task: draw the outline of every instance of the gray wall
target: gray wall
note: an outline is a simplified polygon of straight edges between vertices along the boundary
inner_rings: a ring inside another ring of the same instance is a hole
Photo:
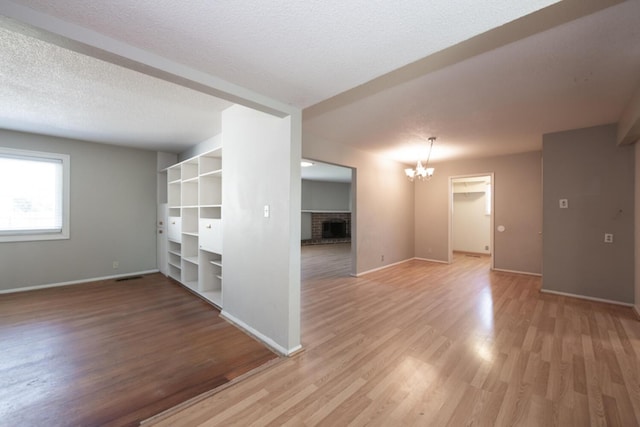
[[[541,155],[540,151],[522,154],[439,163],[435,164],[435,173],[431,181],[415,182],[415,257],[447,262],[448,258],[448,223],[449,177],[476,174],[487,174],[494,172],[494,216],[495,228],[502,224],[506,230],[501,233],[494,231],[494,247],[493,253],[495,268],[499,269],[537,274],[541,274],[542,246],[542,208]]]
[[[154,152],[4,130],[0,130],[0,145],[6,147],[69,154],[71,170],[70,197],[70,240],[61,240],[9,243],[0,243],[0,290],[69,282],[156,269],[156,153]],[[119,261],[119,270],[112,269],[113,261]]]
[[[544,264],[543,289],[627,303],[634,302],[634,154],[632,146],[616,147],[616,126],[609,125],[543,135],[544,183]],[[604,244],[604,233],[614,233],[614,244]],[[559,201],[562,197],[569,200],[569,209],[559,209]]]
[[[350,212],[351,183],[302,180],[302,211],[337,211]]]
[[[635,167],[635,198],[634,196],[635,204],[634,206],[635,210],[635,240],[635,298],[635,308],[637,313],[640,314],[640,167]],[[640,165],[640,142],[636,142],[634,146],[635,156],[635,165]]]
[[[413,184],[407,180],[404,171],[404,165],[379,156],[316,137],[310,134],[305,134],[303,140],[303,157],[349,167],[356,169],[355,179],[352,185],[356,203],[352,207],[352,221],[355,227],[355,236],[352,235],[352,269],[355,274],[361,273],[413,257],[414,235],[414,213]]]

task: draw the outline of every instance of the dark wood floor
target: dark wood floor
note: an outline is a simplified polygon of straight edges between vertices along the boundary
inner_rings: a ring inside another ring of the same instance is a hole
[[[142,420],[228,382],[232,379],[278,356],[219,317],[219,312],[159,273],[130,281],[106,281],[20,293],[0,295],[0,426],[113,426],[136,425]]]

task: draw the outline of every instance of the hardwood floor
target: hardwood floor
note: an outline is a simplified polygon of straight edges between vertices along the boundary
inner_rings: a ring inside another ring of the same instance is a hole
[[[303,251],[302,332],[304,351],[187,408],[147,423],[156,426],[343,426],[401,426],[520,425],[539,426],[638,425],[640,417],[640,325],[628,308],[540,293],[540,281],[538,277],[489,271],[489,258],[456,255],[451,265],[414,260],[358,278],[350,277],[347,261],[340,269],[326,265],[326,259],[341,256],[326,248],[304,247]],[[346,247],[334,247],[345,256]]]
[[[0,426],[115,426],[138,425],[140,421],[222,384],[278,356],[219,317],[219,312],[162,275],[156,274],[129,281],[107,281],[20,293],[0,295]]]

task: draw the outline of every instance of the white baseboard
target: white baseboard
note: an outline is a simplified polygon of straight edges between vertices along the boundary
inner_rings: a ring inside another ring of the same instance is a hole
[[[523,271],[511,270],[497,268],[493,268],[493,271],[503,272],[508,273],[521,274],[534,276],[538,277],[542,277],[542,274],[538,273],[527,272]]]
[[[367,274],[382,270],[410,261],[415,258],[411,258],[404,260],[400,261],[390,264],[382,266],[377,268],[354,274],[351,274],[351,276],[356,277],[360,277]]]
[[[422,258],[418,257],[414,257],[413,259],[423,261],[439,263],[445,264],[449,264],[449,262],[447,261],[432,259]]]
[[[541,289],[540,292],[563,296],[570,297],[592,301],[605,303],[628,307],[633,307],[635,310],[635,305],[618,301],[599,298],[576,294],[557,291],[545,289]]]
[[[0,290],[0,294],[12,293],[42,289],[56,287],[66,286],[105,280],[117,279],[117,278],[155,273],[159,272],[158,268],[153,270],[151,270],[136,272],[126,273],[115,275],[99,277],[90,278],[72,281],[55,283],[40,285],[17,288],[10,289],[6,290]]]
[[[234,316],[223,310],[222,309],[220,316],[260,341],[277,353],[284,356],[289,356],[301,350],[302,346],[298,345],[290,349],[287,349],[277,343],[268,337]]]

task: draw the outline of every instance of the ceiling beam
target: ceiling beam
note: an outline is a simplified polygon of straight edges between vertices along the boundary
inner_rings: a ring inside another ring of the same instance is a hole
[[[445,49],[353,88],[303,110],[303,119],[310,119],[365,98],[372,94],[377,93],[471,58],[563,24],[599,11],[623,2],[625,0],[564,0],[476,36]]]
[[[10,2],[1,2],[0,7],[0,26],[12,31],[17,32],[66,49],[179,85],[222,99],[280,117],[300,114],[299,109],[211,75],[109,37],[95,31]]]

